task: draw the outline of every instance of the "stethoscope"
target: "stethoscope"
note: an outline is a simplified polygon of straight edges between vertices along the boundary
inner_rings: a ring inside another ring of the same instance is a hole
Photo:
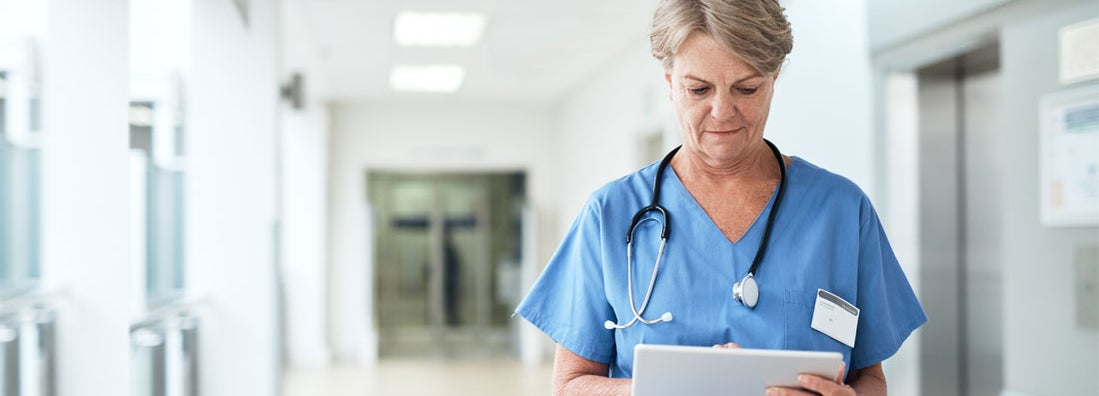
[[[634,316],[629,322],[620,325],[608,319],[604,324],[605,329],[626,329],[638,322],[650,325],[673,320],[671,312],[666,312],[656,319],[646,319],[641,316],[648,306],[670,232],[669,212],[658,203],[663,173],[672,158],[682,146],[679,146],[670,151],[662,160],[657,169],[655,178],[651,203],[635,213],[628,229],[626,238],[627,248],[627,269],[628,279],[627,283],[630,308]],[[658,212],[662,218],[661,240],[648,288],[640,308],[636,307],[633,296],[632,275],[632,241],[637,225],[645,221],[660,221],[653,217],[642,218],[647,212]],[[780,152],[774,144],[764,139],[765,143],[769,146],[778,163],[781,176],[774,204],[768,216],[763,235],[752,263],[746,275],[739,281],[734,283],[732,292],[734,300],[751,309],[756,306],[759,296],[759,286],[754,278],[767,247],[776,213],[781,202],[786,184],[786,165]]]

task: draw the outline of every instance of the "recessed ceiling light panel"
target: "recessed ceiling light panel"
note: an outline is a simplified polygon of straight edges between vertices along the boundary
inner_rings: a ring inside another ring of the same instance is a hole
[[[397,15],[394,25],[394,39],[397,44],[402,46],[425,47],[469,47],[474,45],[480,40],[486,24],[487,18],[485,14],[468,12],[464,13],[418,12],[405,11]]]

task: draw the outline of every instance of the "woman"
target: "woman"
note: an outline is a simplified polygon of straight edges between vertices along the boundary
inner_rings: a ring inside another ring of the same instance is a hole
[[[516,311],[557,342],[554,394],[629,394],[634,348],[637,343],[832,351],[841,352],[849,372],[838,380],[807,376],[800,381],[804,388],[825,395],[886,394],[881,361],[895,353],[909,333],[927,320],[886,239],[877,216],[864,193],[850,181],[797,158],[785,157],[763,137],[775,82],[782,62],[793,47],[790,27],[777,0],[663,0],[655,14],[651,36],[653,55],[662,63],[684,144],[662,161],[607,184],[591,196],[540,279]],[[811,327],[819,288],[859,308],[856,332],[846,335],[828,335]],[[797,389],[770,389],[769,394],[804,394]]]

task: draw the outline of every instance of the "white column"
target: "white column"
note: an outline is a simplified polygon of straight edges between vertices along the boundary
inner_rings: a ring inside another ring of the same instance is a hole
[[[886,209],[882,214],[893,249],[913,288],[919,293],[920,270],[919,243],[919,219],[918,108],[917,78],[912,72],[886,75],[883,82],[883,93],[888,104],[886,108],[886,130],[884,136],[888,162],[880,165],[886,167]],[[920,395],[920,331],[916,330],[893,357],[885,361],[883,365],[887,371],[889,391],[895,395]]]
[[[528,292],[538,278],[542,266],[538,264],[538,224],[536,211],[530,207],[525,207],[522,212],[522,233],[521,250],[522,254],[520,266],[520,292],[523,296]],[[546,337],[542,335],[541,331],[524,319],[517,317],[512,319],[517,322],[519,334],[520,359],[524,364],[533,366],[543,362],[543,353]]]
[[[234,395],[273,396],[279,394],[281,361],[279,346],[278,293],[275,257],[276,193],[275,176],[278,88],[274,0],[248,0],[249,18],[245,23],[231,1],[194,1],[192,5],[190,66],[186,75],[185,137],[187,153],[185,236],[186,288],[204,303],[199,311],[198,346],[199,393],[205,396]]]
[[[57,319],[57,363],[58,395],[124,395],[130,393],[129,346],[129,236],[128,75],[128,0],[54,0],[47,3],[43,61],[42,222],[42,274],[44,286],[63,290],[63,299]]]
[[[327,230],[327,113],[320,102],[309,102],[305,110],[291,110],[284,105],[282,118],[282,176],[281,191],[282,235],[281,239],[282,277],[285,300],[286,343],[288,363],[294,367],[315,368],[327,365],[330,359],[327,338],[327,254],[326,250]]]

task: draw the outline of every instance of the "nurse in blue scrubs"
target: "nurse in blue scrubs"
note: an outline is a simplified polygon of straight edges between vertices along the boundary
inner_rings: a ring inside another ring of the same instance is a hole
[[[805,377],[801,386],[823,395],[886,394],[882,361],[895,353],[911,332],[927,320],[888,242],[873,206],[856,184],[798,157],[786,156],[763,138],[778,69],[793,46],[790,27],[777,0],[664,0],[654,16],[651,38],[653,54],[663,65],[684,144],[665,159],[606,184],[590,196],[550,263],[516,311],[556,341],[554,394],[629,395],[634,346],[641,343],[842,352],[848,372],[833,378]],[[834,303],[854,307],[837,320],[852,320],[851,329],[840,331],[813,326],[817,302],[823,296]],[[771,389],[777,394],[803,394],[796,389]]]

